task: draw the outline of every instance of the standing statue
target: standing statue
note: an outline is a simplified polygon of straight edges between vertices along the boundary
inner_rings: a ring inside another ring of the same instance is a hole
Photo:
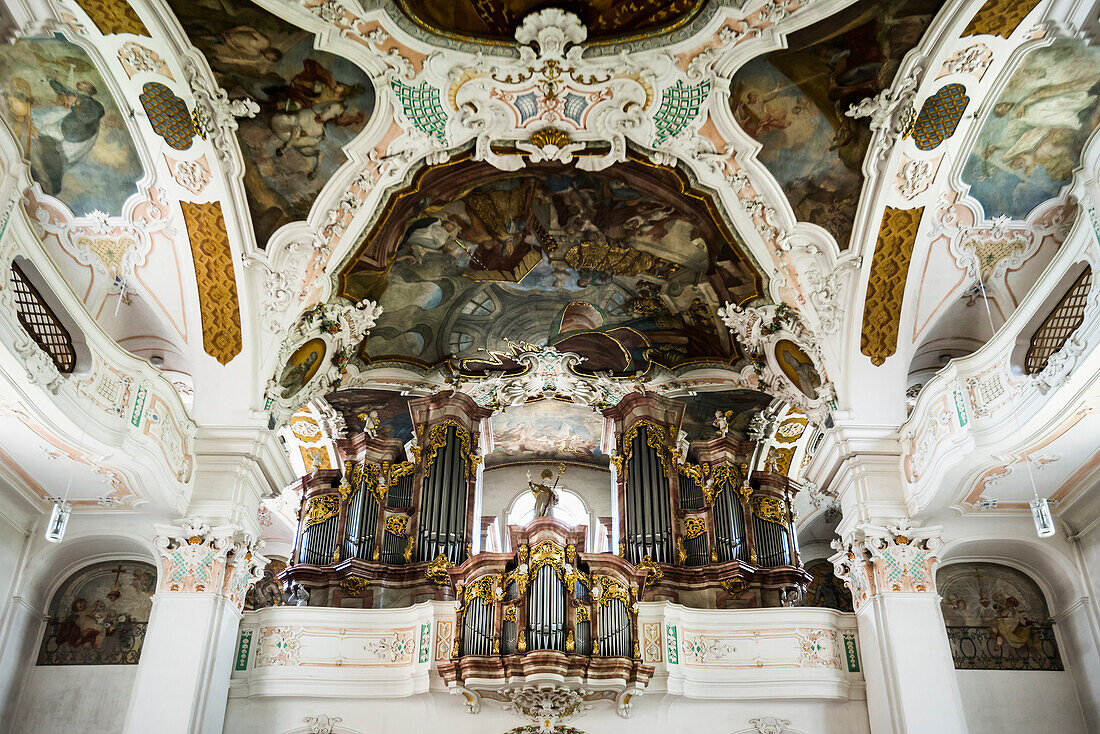
[[[544,469],[541,474],[541,482],[535,482],[532,478],[529,470],[527,476],[529,487],[535,498],[534,511],[535,517],[546,517],[551,515],[554,507],[558,501],[558,495],[556,491],[557,484],[566,467],[562,464],[552,487],[548,482],[554,475],[552,469]]]

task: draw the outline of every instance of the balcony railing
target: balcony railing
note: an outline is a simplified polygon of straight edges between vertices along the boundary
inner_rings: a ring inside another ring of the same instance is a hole
[[[1001,631],[994,626],[948,626],[947,631],[953,658],[956,669],[1002,670],[1063,670],[1052,624],[1018,624],[1014,629]]]

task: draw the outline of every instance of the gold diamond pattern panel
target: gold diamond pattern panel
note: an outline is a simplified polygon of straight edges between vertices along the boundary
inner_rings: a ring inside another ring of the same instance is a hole
[[[239,306],[231,249],[220,202],[200,204],[181,202],[187,230],[190,239],[200,303],[204,351],[225,365],[239,354],[243,345]]]
[[[1024,19],[1038,4],[1040,0],[987,0],[978,11],[964,30],[961,36],[986,35],[994,35],[1008,38]]]
[[[77,0],[80,6],[103,35],[109,35],[126,33],[140,36],[151,37],[146,27],[132,7],[124,0]]]
[[[888,357],[896,352],[902,301],[917,231],[924,211],[923,207],[914,209],[897,209],[886,206],[881,223],[866,294],[861,339],[861,352],[869,357],[874,365],[882,365]]]

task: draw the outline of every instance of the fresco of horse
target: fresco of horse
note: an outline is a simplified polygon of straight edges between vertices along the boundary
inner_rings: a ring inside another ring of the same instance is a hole
[[[916,45],[942,4],[942,0],[888,0],[881,2],[862,1],[814,25],[786,37],[788,47],[750,61],[737,71],[731,82],[731,105],[735,119],[744,131],[763,145],[758,157],[784,190],[798,219],[820,225],[833,234],[842,250],[849,245],[856,208],[864,180],[862,169],[871,135],[867,121],[852,119],[844,114],[850,107],[890,86],[903,56]]]
[[[1079,165],[1083,146],[1100,121],[1100,50],[1075,40],[1059,40],[1028,55],[1009,80],[984,123],[964,168],[963,179],[970,187],[970,194],[980,202],[988,219],[1002,215],[1022,220],[1037,206],[1056,196],[1062,187],[1069,183],[1075,168]]]
[[[59,35],[49,39],[24,39],[0,47],[0,113],[30,165],[31,176],[44,192],[64,202],[78,217],[98,211],[119,217],[127,199],[138,191],[136,185],[144,172],[120,111],[110,95],[106,84],[86,52]]]
[[[315,36],[243,0],[170,0],[171,6],[192,43],[205,55],[217,80],[231,98],[250,97],[261,106],[256,118],[240,118],[237,134],[245,162],[244,183],[258,246],[265,247],[270,236],[283,224],[305,218],[322,187],[346,159],[343,148],[363,129],[374,108],[374,88],[369,78],[358,66],[338,56],[313,49]]]

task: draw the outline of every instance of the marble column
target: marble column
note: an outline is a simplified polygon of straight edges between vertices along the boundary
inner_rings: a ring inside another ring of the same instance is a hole
[[[905,518],[885,526],[863,522],[841,540],[833,541],[838,552],[831,558],[838,577],[844,580],[853,596],[867,690],[868,710],[872,734],[966,734],[967,727],[934,577],[938,549],[942,544],[939,527],[914,527]]]
[[[124,732],[128,734],[221,734],[238,629],[246,592],[260,577],[267,560],[258,553],[259,545],[236,525],[211,527],[201,518],[187,518],[174,525],[156,525],[156,543],[161,555],[158,583]]]

